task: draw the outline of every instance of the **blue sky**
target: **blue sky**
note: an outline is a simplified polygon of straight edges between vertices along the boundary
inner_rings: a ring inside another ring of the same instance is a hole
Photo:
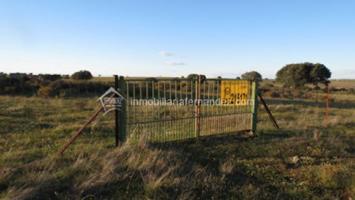
[[[246,71],[257,70],[266,77],[273,78],[278,69],[288,63],[303,62],[320,62],[329,67],[333,73],[333,78],[355,78],[355,1],[339,0],[299,0],[295,1],[261,0],[229,1],[167,0],[163,1],[147,0],[136,1],[82,0],[0,0],[0,71],[7,72],[58,73],[68,74],[81,69],[88,69],[95,74],[108,75],[117,74],[131,76],[180,76],[195,72],[209,76],[235,77]]]

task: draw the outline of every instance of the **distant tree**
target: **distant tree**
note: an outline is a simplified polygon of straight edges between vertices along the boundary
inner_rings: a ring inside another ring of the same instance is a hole
[[[241,75],[241,78],[244,80],[258,81],[262,81],[262,77],[261,74],[255,71],[249,71],[251,72],[247,72]]]
[[[70,77],[70,75],[62,75],[62,78],[65,79],[69,79]]]
[[[276,77],[276,81],[283,83],[285,86],[292,87],[299,87],[303,86],[307,83],[311,83],[315,85],[317,85],[320,83],[326,83],[330,77],[332,75],[331,74],[328,68],[326,68],[323,64],[303,63],[300,63],[296,64],[289,64],[285,66],[277,72]]]
[[[9,76],[11,79],[22,80],[27,80],[29,79],[29,75],[25,73],[20,73],[16,72],[18,73],[10,73]]]
[[[190,74],[186,77],[189,79],[194,80],[198,80],[198,77],[201,76],[201,82],[204,82],[206,80],[206,76],[204,75],[194,74]]]
[[[239,76],[235,78],[238,80],[242,80],[241,79]]]
[[[92,73],[86,70],[82,70],[77,72],[76,72],[71,75],[72,80],[73,79],[80,80],[88,80],[93,78],[92,74],[90,74]]]
[[[189,79],[197,79],[199,75],[197,74],[190,74],[186,77]]]
[[[7,83],[8,81],[9,83],[7,75],[8,74],[0,72],[0,93],[2,93],[2,90],[3,92],[5,85],[6,87]]]
[[[2,72],[0,72],[0,78],[6,78],[7,76],[7,74]]]
[[[40,80],[45,81],[53,81],[57,80],[62,79],[62,76],[59,74],[39,74],[38,76]]]

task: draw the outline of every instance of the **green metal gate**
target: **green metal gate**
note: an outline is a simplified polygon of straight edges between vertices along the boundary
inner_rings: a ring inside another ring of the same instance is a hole
[[[117,113],[118,121],[118,133],[121,141],[129,137],[135,138],[144,137],[149,141],[158,142],[180,140],[204,136],[239,132],[244,131],[255,131],[256,127],[256,108],[257,104],[256,91],[256,83],[251,81],[230,79],[206,79],[200,75],[193,78],[125,78],[121,77],[116,85],[118,91],[124,98],[120,109]]]

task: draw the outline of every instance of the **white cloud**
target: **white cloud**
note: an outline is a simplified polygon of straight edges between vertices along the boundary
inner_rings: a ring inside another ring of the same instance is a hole
[[[182,66],[187,64],[183,62],[176,62],[172,61],[174,62],[165,62],[166,65],[175,66]]]
[[[160,51],[159,54],[164,57],[169,57],[174,56],[174,53],[166,51]]]

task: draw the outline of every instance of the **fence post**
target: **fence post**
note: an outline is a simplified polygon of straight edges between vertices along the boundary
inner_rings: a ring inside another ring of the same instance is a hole
[[[115,142],[116,148],[119,144],[119,126],[120,128],[119,121],[119,111],[117,108],[115,111]],[[115,85],[115,90],[118,91],[119,85],[119,80],[117,75],[114,75]],[[117,97],[116,95],[115,97]]]
[[[201,90],[201,86],[200,88],[201,82],[201,75],[198,75],[198,77],[195,81],[195,114],[195,136],[197,139],[200,135],[200,103],[201,94],[200,96]]]
[[[126,83],[123,76],[121,76],[120,75],[119,80],[117,76],[117,85],[116,89],[119,93],[121,95],[125,98],[120,101],[121,105],[120,109],[116,110],[116,146],[118,146],[120,141],[121,143],[125,142],[126,138],[126,114],[127,116],[126,107],[126,101],[127,101],[129,97],[124,96],[124,95],[126,91]]]
[[[254,135],[255,134],[257,126],[257,117],[258,101],[257,96],[258,90],[256,81],[253,81],[252,84],[252,97],[251,95],[252,103],[253,103],[252,106],[251,110],[252,114],[251,127],[251,131]]]

